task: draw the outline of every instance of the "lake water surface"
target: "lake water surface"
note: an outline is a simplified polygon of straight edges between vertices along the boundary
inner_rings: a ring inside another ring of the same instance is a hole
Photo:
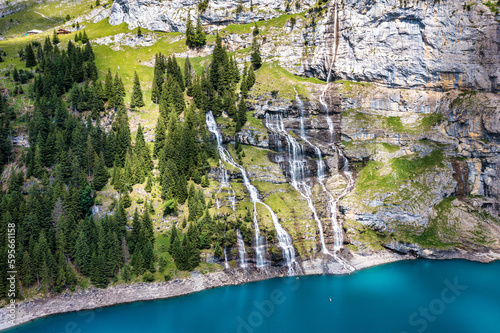
[[[479,332],[500,332],[500,262],[485,264],[460,260],[442,261],[417,260],[394,263],[359,271],[347,276],[316,276],[279,278],[237,286],[222,287],[172,299],[134,303],[87,311],[57,315],[35,321],[7,331],[10,332],[57,333],[67,332],[78,333],[145,332],[149,333],[180,332],[377,332],[389,333],[436,332],[442,333]]]

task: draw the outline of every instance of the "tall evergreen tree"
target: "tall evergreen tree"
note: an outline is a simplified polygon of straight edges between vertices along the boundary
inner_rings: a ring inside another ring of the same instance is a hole
[[[206,36],[203,30],[203,27],[202,27],[200,15],[198,13],[197,19],[197,23],[195,33],[195,46],[198,47],[204,46],[206,43]]]
[[[242,97],[238,105],[238,116],[236,128],[236,132],[239,132],[246,122],[247,120],[246,111],[247,113],[247,106],[245,101],[243,97]]]
[[[192,69],[189,57],[187,57],[184,66],[184,75],[185,85],[188,89],[191,87],[192,83]]]
[[[100,191],[107,183],[109,179],[109,174],[107,170],[105,165],[104,160],[100,155],[95,154],[96,163],[94,171],[94,176],[93,181],[95,190]]]
[[[26,67],[31,68],[37,65],[37,63],[33,49],[33,47],[31,43],[29,43],[26,47],[25,53],[26,63]]]
[[[59,44],[60,41],[58,36],[55,30],[54,29],[53,34],[52,43],[55,45]]]
[[[253,67],[254,66],[250,66],[248,71],[247,80],[247,88],[250,90],[253,86],[255,84],[256,78],[255,73]]]
[[[114,97],[114,86],[112,74],[110,69],[108,67],[108,71],[105,79],[104,92],[105,100],[110,101],[112,101]]]
[[[257,69],[261,67],[262,63],[261,53],[260,50],[260,46],[258,42],[257,37],[254,37],[252,42],[252,46],[251,61],[254,68]]]
[[[142,107],[145,105],[143,100],[143,96],[140,84],[140,81],[136,71],[135,73],[134,71],[134,82],[130,105],[131,108]]]
[[[186,45],[189,47],[195,47],[196,45],[195,37],[195,33],[191,20],[190,16],[190,12],[189,11],[186,20]]]

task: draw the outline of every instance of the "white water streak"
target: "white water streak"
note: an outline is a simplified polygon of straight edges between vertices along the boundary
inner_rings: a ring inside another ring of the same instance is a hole
[[[244,184],[250,195],[250,199],[254,204],[254,226],[256,241],[256,245],[257,267],[264,267],[268,264],[265,262],[264,255],[263,246],[261,243],[259,226],[258,225],[256,205],[258,203],[262,205],[267,209],[271,216],[278,240],[279,245],[282,250],[284,259],[290,275],[295,274],[295,268],[300,267],[295,259],[295,250],[292,243],[292,239],[279,223],[277,216],[270,206],[260,200],[258,190],[250,181],[247,172],[241,165],[237,164],[227,150],[222,145],[222,136],[218,129],[216,122],[211,111],[206,114],[206,121],[208,130],[216,136],[220,156],[225,162],[238,169],[239,169],[242,175]]]
[[[242,237],[240,230],[237,230],[237,239],[238,251],[239,255],[240,267],[244,269],[248,267],[247,263],[246,254],[245,244]]]
[[[312,211],[314,219],[317,223],[320,236],[320,240],[323,253],[328,254],[329,253],[326,247],[322,225],[312,199],[311,187],[307,183],[305,179],[305,173],[304,169],[306,164],[306,159],[304,155],[302,147],[293,136],[288,133],[285,129],[281,113],[274,113],[272,114],[266,113],[266,126],[279,136],[284,136],[287,142],[288,150],[287,148],[288,155],[289,171],[291,180],[291,184],[306,200],[311,211]]]

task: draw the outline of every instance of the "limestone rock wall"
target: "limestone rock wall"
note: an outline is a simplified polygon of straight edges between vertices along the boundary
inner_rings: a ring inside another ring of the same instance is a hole
[[[303,1],[299,8],[292,4],[287,13],[302,12],[311,8],[303,17],[299,16],[293,24],[289,22],[261,39],[263,57],[272,58],[291,71],[299,75],[326,78],[335,44],[337,48],[337,56],[333,74],[335,78],[357,81],[374,82],[390,87],[441,90],[459,89],[464,90],[497,91],[500,87],[500,54],[499,50],[500,30],[500,15],[496,17],[482,2],[458,1],[410,0],[404,5],[398,0],[346,0],[339,2],[337,39],[334,35],[334,25],[333,0],[328,3],[323,11],[314,14],[313,7],[315,1]],[[185,32],[185,20],[189,12],[195,21],[198,1],[190,0],[159,1],[155,0],[115,0],[108,20],[113,25],[125,22],[132,28],[139,26],[154,30]],[[270,19],[282,15],[287,7],[287,1],[255,0],[251,12],[250,1],[243,1],[244,10],[240,13],[235,12],[240,1],[208,1],[208,7],[200,16],[208,32],[235,23],[247,23]],[[225,38],[232,51],[250,46],[253,35],[249,34],[230,34]]]
[[[345,0],[340,7],[339,18],[338,49],[334,75],[338,78],[359,81],[377,82],[392,87],[417,88],[426,88],[439,90],[460,89],[495,91],[499,88],[500,61],[499,52],[500,26],[498,20],[490,10],[480,2],[458,1],[405,1],[406,7],[398,0],[379,0],[373,1]],[[331,9],[330,14],[318,28],[313,43],[319,47],[305,63],[305,70],[311,75],[325,77],[325,60],[331,57],[334,37]]]

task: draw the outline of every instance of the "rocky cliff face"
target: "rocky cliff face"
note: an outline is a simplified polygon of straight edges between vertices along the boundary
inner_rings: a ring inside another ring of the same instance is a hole
[[[349,160],[349,169],[355,173],[355,185],[350,193],[339,201],[340,218],[344,226],[345,242],[353,252],[362,252],[385,248],[401,253],[410,253],[426,257],[441,257],[446,253],[460,249],[500,249],[500,223],[498,218],[500,205],[500,174],[499,141],[500,97],[496,94],[453,91],[441,92],[387,88],[365,83],[333,83],[328,93],[330,97],[328,110],[323,109],[319,103],[307,102],[303,114],[304,133],[309,142],[300,139],[301,113],[297,111],[297,101],[278,107],[254,106],[258,110],[254,115],[261,118],[268,129],[269,141],[266,147],[274,151],[272,160],[278,164],[287,178],[291,178],[289,167],[290,150],[282,136],[276,138],[266,122],[265,115],[281,112],[283,119],[283,128],[297,138],[304,148],[306,176],[310,184],[317,184],[317,156],[308,143],[316,145],[321,151],[327,165],[328,189],[337,197],[347,184],[343,176],[344,167],[337,153],[332,149],[327,117],[336,122],[335,135],[332,139]],[[321,192],[313,191],[316,208],[326,232],[330,229],[325,203],[325,198]],[[326,241],[329,249],[334,238],[327,234]],[[320,248],[319,240],[316,236],[316,249]],[[321,87],[317,87],[317,97],[321,92]]]
[[[500,73],[500,55],[499,50],[500,26],[493,13],[480,2],[472,3],[457,1],[406,1],[404,6],[399,0],[386,0],[368,1],[346,0],[340,5],[337,61],[335,67],[335,77],[358,81],[377,82],[391,87],[422,88],[438,90],[461,89],[496,91],[499,86],[498,78]],[[333,35],[331,14],[317,30],[314,36],[314,45],[321,45],[322,52],[315,52],[305,63],[305,70],[314,75],[325,76],[324,58],[330,58]],[[328,37],[322,41],[325,32]]]
[[[233,52],[239,63],[249,62],[249,54],[242,49],[249,47],[254,37],[250,26],[225,27],[232,23],[247,23],[279,17],[286,9],[290,13],[303,13],[259,24],[259,39],[263,58],[299,75],[326,78],[335,50],[336,58],[332,71],[334,79],[350,80],[331,84],[325,96],[326,108],[318,102],[324,85],[311,85],[312,91],[301,104],[290,95],[277,100],[268,93],[275,87],[254,87],[251,98],[254,117],[235,138],[246,145],[242,162],[259,189],[263,199],[272,205],[278,202],[280,221],[291,236],[301,258],[318,255],[321,248],[319,228],[323,228],[325,246],[331,250],[335,238],[325,188],[337,199],[340,213],[337,217],[343,224],[344,241],[351,253],[386,249],[430,257],[441,257],[448,251],[500,249],[500,157],[500,98],[496,93],[500,87],[499,19],[484,4],[452,1],[413,1],[379,0],[330,2],[324,6],[309,0],[298,6],[282,1],[243,1],[243,10],[238,10],[239,1],[209,1],[200,18],[209,32],[220,28],[224,43]],[[132,27],[140,26],[155,30],[184,31],[187,13],[195,18],[198,2],[116,0],[111,9],[110,24],[126,22]],[[319,223],[314,222],[305,197],[297,193],[289,183],[298,164],[302,180],[310,186],[310,197],[317,212]],[[221,197],[220,204],[229,208],[233,201],[245,202],[246,193],[235,185],[229,201]],[[261,231],[273,240],[271,224],[263,218]],[[299,159],[291,152],[293,141],[292,137],[301,145]],[[318,181],[320,157],[324,163],[324,184]],[[348,190],[347,167],[353,174],[356,183]],[[231,181],[237,183],[242,176],[229,169]],[[238,258],[235,249],[228,249],[229,260]],[[226,144],[233,140],[232,133],[225,133]],[[349,258],[348,251],[344,248],[343,256]],[[217,179],[218,170],[214,169],[213,178]],[[274,246],[271,254],[280,253]],[[349,168],[342,158],[347,157]]]
[[[131,29],[139,26],[153,30],[168,31],[176,31],[185,32],[186,22],[188,15],[195,21],[198,10],[199,0],[175,0],[169,1],[147,0],[115,0],[113,4],[109,19],[109,22],[114,25],[126,22]],[[222,1],[216,0],[214,1],[207,1],[207,8],[200,13],[201,22],[210,30],[214,30],[217,26],[224,26],[235,23],[247,23],[270,19],[281,15],[287,8],[288,1],[279,0],[279,1],[268,0]],[[310,5],[315,2],[308,0],[304,2]],[[240,11],[237,9],[241,2],[242,7]],[[297,11],[299,9],[294,7],[289,9]]]
[[[404,5],[398,0],[384,0],[368,1],[346,0],[339,3],[337,36],[335,36],[333,1],[322,7],[314,6],[314,1],[302,1],[300,6],[290,5],[285,1],[256,0],[243,2],[243,11],[237,12],[239,1],[209,1],[207,9],[201,13],[202,22],[210,32],[233,23],[249,23],[281,16],[288,7],[288,14],[308,10],[304,16],[299,16],[262,41],[263,57],[272,57],[295,74],[325,78],[330,65],[334,45],[337,38],[337,58],[334,70],[334,78],[379,83],[390,87],[440,90],[459,89],[489,91],[497,91],[500,87],[500,56],[499,47],[500,31],[499,18],[480,2],[473,3],[454,1],[415,0],[405,1]],[[111,24],[128,23],[130,27],[141,26],[152,30],[173,31],[185,31],[185,20],[189,13],[194,21],[197,10],[197,1],[116,0],[113,4],[109,18]],[[251,44],[252,35],[236,35],[226,37],[234,50],[244,48]]]

